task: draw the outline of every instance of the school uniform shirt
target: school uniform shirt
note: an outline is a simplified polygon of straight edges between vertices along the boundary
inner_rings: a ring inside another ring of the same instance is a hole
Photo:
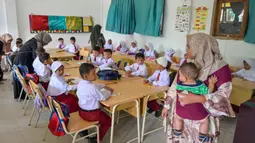
[[[135,53],[139,50],[138,49],[137,47],[133,47],[131,46],[129,50],[129,53]]]
[[[39,59],[38,55],[33,62],[33,65],[32,63],[34,70],[34,72],[38,74],[39,72],[40,74],[41,70],[44,66],[43,62],[42,64],[41,61]]]
[[[41,70],[39,70],[41,71],[36,74],[39,76],[39,81],[42,82],[49,82],[50,80],[52,71],[51,70],[48,65],[43,65]]]
[[[79,45],[75,44],[70,44],[66,45],[64,49],[68,52],[74,54],[80,49]]]
[[[12,52],[17,52],[21,49],[17,47],[16,44],[12,47]]]
[[[147,80],[155,86],[169,86],[170,82],[169,74],[167,70],[166,69],[162,71],[158,70],[156,70],[152,76],[147,79]]]
[[[101,69],[111,67],[116,68],[112,66],[116,65],[115,64],[113,59],[111,58],[107,59],[103,59],[99,67]]]
[[[137,63],[135,63],[129,66],[126,66],[125,69],[125,71],[131,71],[132,72],[131,75],[134,76],[138,76],[147,77],[148,74],[146,65],[144,64],[140,65]]]
[[[244,78],[246,80],[250,81],[255,82],[255,70],[253,69],[247,70],[243,69],[237,72],[233,73],[232,74],[232,75]]]
[[[67,84],[67,83],[64,78],[63,76],[59,76],[55,73],[53,73],[50,80],[48,87],[47,94],[50,96],[58,96],[64,94],[68,94],[69,91],[73,91],[77,89],[77,86],[75,85],[71,85]]]
[[[155,53],[155,51],[153,50],[148,50],[150,51],[145,51],[144,54],[146,58],[156,58]]]
[[[113,45],[111,44],[106,43],[104,47],[106,47],[103,49],[109,49],[113,50]]]
[[[96,57],[92,54],[90,54],[90,60],[93,65],[97,65],[98,66],[102,64],[102,59],[103,59],[101,55],[100,55]]]
[[[94,110],[99,109],[100,105],[100,101],[103,101],[107,99],[111,94],[107,94],[100,91],[100,90],[104,88],[105,86],[101,84],[93,84],[92,82],[85,80],[81,80],[83,81],[80,81],[77,87],[77,94],[79,101],[79,103],[78,103],[81,109],[86,110]],[[84,90],[85,89],[87,90]]]
[[[58,42],[57,48],[62,49],[64,49],[66,45],[64,44],[59,44]]]

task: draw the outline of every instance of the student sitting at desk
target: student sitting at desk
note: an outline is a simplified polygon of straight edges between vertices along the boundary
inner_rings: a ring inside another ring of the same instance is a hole
[[[125,68],[126,74],[128,77],[135,76],[147,77],[148,74],[146,64],[144,63],[145,59],[144,54],[140,53],[137,53],[135,56],[136,63],[132,64],[133,65],[127,66]]]
[[[122,53],[122,54],[126,54],[126,53],[128,50],[124,41],[121,41],[119,45],[116,49],[118,49],[116,50]]]
[[[93,48],[92,54],[90,54],[90,60],[92,64],[97,66],[101,65],[102,60],[102,56],[100,54],[100,47],[96,46]]]
[[[46,91],[48,88],[48,86],[52,72],[49,66],[47,66],[52,64],[52,62],[50,56],[50,54],[48,53],[43,53],[39,55],[39,59],[41,63],[40,65],[35,68],[34,68],[36,72],[36,73],[39,77],[39,82],[40,82]]]
[[[58,43],[57,48],[62,49],[64,49],[66,45],[64,43],[64,39],[63,38],[59,38],[58,41]]]
[[[47,92],[48,95],[53,97],[60,102],[64,103],[64,104],[68,105],[70,113],[71,113],[75,112],[79,110],[78,101],[77,97],[76,96],[69,93],[67,92],[71,91],[75,91],[77,88],[77,86],[75,85],[68,85],[64,78],[64,67],[61,62],[57,61],[54,61],[52,65],[52,72],[53,72],[51,77]]]
[[[34,69],[35,74],[36,73],[41,71],[40,70],[42,66],[42,64],[39,59],[39,55],[45,53],[45,49],[43,48],[38,48],[36,51],[36,56],[35,60],[34,60],[32,65]]]
[[[114,60],[112,58],[112,50],[108,49],[105,49],[104,52],[104,58],[101,63],[99,67],[101,69],[107,68],[111,68],[118,69],[116,65],[115,64]]]
[[[131,46],[128,51],[128,55],[135,55],[138,50],[137,43],[134,39],[132,42],[131,40]]]
[[[112,41],[110,38],[104,46],[105,48],[103,49],[111,49],[113,52],[113,48]]]
[[[154,48],[153,50],[153,45],[151,43],[147,43],[145,46],[145,53],[144,51],[145,58],[151,59],[155,59],[156,58]]]
[[[104,85],[91,83],[97,79],[95,67],[91,64],[87,63],[83,63],[79,68],[80,74],[83,80],[79,82],[77,90],[77,95],[79,99],[79,108],[80,106],[79,114],[82,119],[92,122],[93,121],[98,121],[100,125],[99,131],[99,135],[100,141],[102,141],[107,131],[111,126],[111,118],[105,113],[101,110],[100,109],[100,101],[103,101],[107,99],[112,93],[113,91],[114,90]],[[94,138],[90,138],[91,142],[96,142],[96,137]],[[105,88],[105,92],[101,91]]]
[[[173,60],[173,56],[175,53],[175,51],[174,50],[170,48],[171,49],[169,49],[165,51],[165,55],[164,56],[167,60],[168,61],[171,63],[175,62]]]
[[[156,65],[157,69],[152,76],[148,78],[148,79],[144,81],[144,85],[145,84],[156,86],[169,86],[170,82],[169,74],[166,68],[168,64],[168,62],[166,58],[165,57],[161,57],[156,60]],[[156,102],[158,101],[154,100],[148,102],[148,109],[149,107],[148,113],[151,113],[155,111],[155,116],[158,117],[161,115],[161,112],[163,108],[163,106],[161,106]]]
[[[75,37],[71,37],[70,40],[70,44],[66,45],[66,47],[64,49],[68,52],[73,54],[77,56],[74,57],[75,60],[79,60],[79,49],[80,49],[79,45],[78,45],[75,43],[76,41]]]
[[[244,67],[245,68],[237,72],[233,73],[232,72],[232,76],[234,76],[242,78],[249,81],[255,82],[255,59],[246,59],[248,60],[245,60],[243,61]]]

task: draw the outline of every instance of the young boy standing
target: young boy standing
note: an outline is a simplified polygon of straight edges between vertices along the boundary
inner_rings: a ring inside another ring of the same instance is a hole
[[[148,74],[146,66],[144,63],[145,59],[145,57],[143,53],[137,53],[135,56],[136,63],[132,64],[133,65],[127,66],[125,68],[126,74],[128,77],[135,76],[147,77]]]
[[[168,62],[166,58],[165,57],[161,57],[156,60],[156,66],[157,70],[155,71],[153,75],[146,80],[145,79],[144,84],[146,84],[156,86],[169,86],[170,82],[169,74],[166,68],[168,64]],[[148,102],[148,108],[149,108],[148,112],[151,113],[155,111],[155,116],[158,117],[162,114],[161,113],[163,107],[158,104],[156,100],[153,100]]]
[[[110,88],[104,85],[91,83],[97,79],[96,72],[94,65],[87,63],[83,63],[80,67],[79,71],[81,76],[83,80],[79,82],[77,89],[77,95],[79,99],[79,103],[80,109],[79,114],[81,118],[87,121],[99,121],[100,126],[99,133],[100,131],[99,136],[101,142],[107,131],[111,126],[111,119],[107,114],[100,110],[100,101],[104,101],[105,100],[112,94],[113,90]],[[103,88],[107,90],[109,90],[109,92],[100,92]],[[92,140],[96,140],[96,138],[92,138]]]

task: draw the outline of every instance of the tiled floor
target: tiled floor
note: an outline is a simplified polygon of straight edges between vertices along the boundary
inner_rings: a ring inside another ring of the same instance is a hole
[[[46,141],[42,141],[42,138],[45,132],[49,115],[47,112],[43,113],[40,120],[37,128],[34,127],[32,123],[32,126],[28,126],[28,122],[30,113],[31,112],[32,104],[29,105],[28,114],[24,116],[21,108],[23,104],[13,99],[13,94],[12,85],[9,79],[7,80],[4,85],[0,85],[0,143],[71,143],[71,137],[69,136],[60,137],[58,138],[53,136],[48,132],[47,136]],[[124,143],[130,139],[136,137],[136,119],[131,117],[127,117],[120,120],[119,124],[115,126],[114,141],[116,143]],[[221,135],[219,143],[232,143],[235,127],[236,120],[227,118],[221,121]],[[156,132],[145,137],[144,143],[164,143],[164,138],[165,136],[162,130],[157,132]],[[146,130],[152,129],[157,127],[163,124],[156,119],[149,117],[146,126]],[[104,143],[109,143],[109,131],[104,140]],[[83,143],[88,143],[85,141],[79,141]],[[35,119],[31,122],[35,124]],[[8,72],[6,77],[8,79]]]

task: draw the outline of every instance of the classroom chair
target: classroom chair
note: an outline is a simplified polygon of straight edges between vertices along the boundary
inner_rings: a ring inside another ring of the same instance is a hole
[[[43,91],[41,90],[44,90],[42,86],[40,85],[38,85],[31,80],[29,82],[29,86],[30,86],[35,97],[35,100],[38,100],[34,102],[34,107],[33,107],[28,126],[32,125],[31,124],[32,118],[33,120],[34,113],[36,108],[39,108],[38,116],[35,124],[35,128],[36,128],[38,123],[40,119],[41,113],[44,111],[49,111],[47,112],[51,113],[51,109],[47,106],[45,106],[45,100],[48,103]],[[41,107],[38,107],[39,106]]]
[[[85,60],[89,58],[91,51],[90,49],[86,48],[81,48],[79,52],[80,57],[80,61],[83,56],[84,61]],[[85,58],[86,59],[84,59],[84,58]]]
[[[26,94],[25,99],[24,98],[22,109],[24,109],[25,107],[24,114],[25,116],[26,114],[26,110],[27,112],[28,105],[31,99],[32,101],[35,97],[32,93],[32,91],[28,84],[26,82],[24,78],[19,71],[18,68],[14,68],[16,69],[14,70],[17,77],[22,86],[22,89],[20,93],[18,101],[20,101],[20,97],[21,98],[23,92],[27,93]]]
[[[97,135],[97,142],[99,143],[99,131],[98,122],[89,122],[84,120],[79,116],[79,112],[75,112],[70,114],[69,121],[67,127],[66,124],[64,122],[64,115],[60,105],[54,100],[49,96],[49,98],[52,102],[51,101],[51,106],[56,108],[58,117],[60,118],[61,124],[66,134],[70,135],[73,138],[72,143],[74,143],[77,141],[83,140],[85,138],[95,135]],[[91,129],[96,129],[96,132],[91,133],[83,137],[76,139],[78,134],[84,131],[88,130]],[[43,140],[44,142],[47,133],[48,129],[47,129],[44,136]]]
[[[121,70],[125,70],[125,67],[130,65],[134,63],[134,61],[130,59],[123,59],[121,60],[120,60],[116,63],[117,67]]]

